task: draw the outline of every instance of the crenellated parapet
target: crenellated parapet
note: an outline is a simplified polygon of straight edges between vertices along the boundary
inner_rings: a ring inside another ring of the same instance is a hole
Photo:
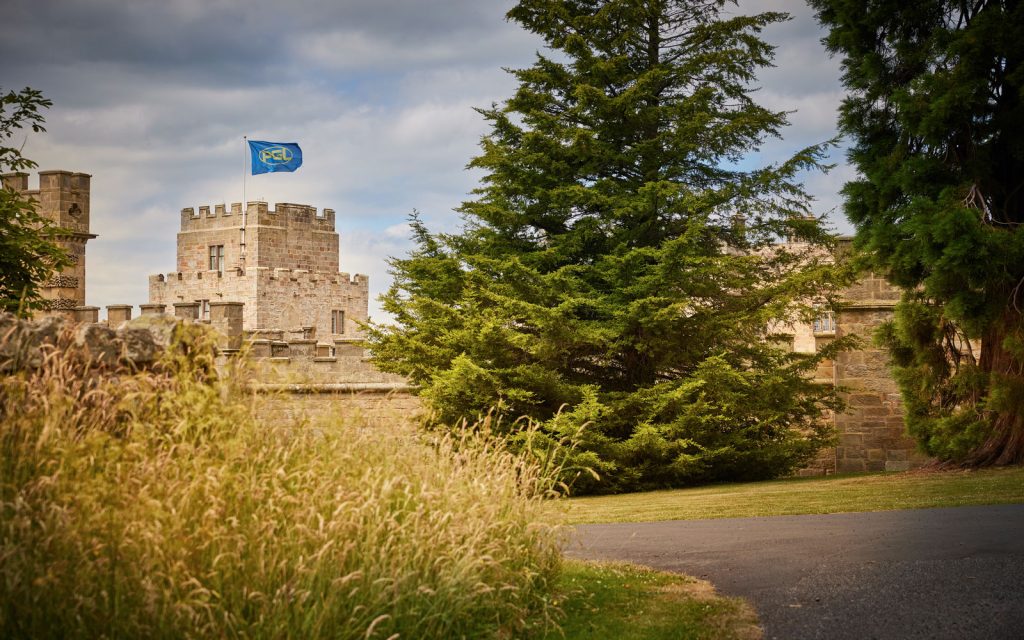
[[[181,230],[177,238],[177,271],[199,271],[211,269],[211,247],[217,247],[217,270],[256,267],[301,269],[330,273],[339,272],[339,237],[335,229],[335,212],[330,209],[318,210],[312,206],[278,202],[272,210],[266,202],[249,202],[243,226],[242,205],[234,202],[230,207],[223,205],[192,207],[181,210]]]
[[[321,209],[307,205],[287,203],[276,203],[272,210],[266,202],[249,202],[246,211],[246,226],[262,225],[289,228],[307,228],[312,231],[335,232],[335,210],[327,208]],[[229,205],[221,204],[182,208],[181,213],[181,232],[222,228],[240,228],[242,224],[242,203],[236,202]]]
[[[362,338],[361,324],[368,320],[369,279],[366,275],[341,272],[325,273],[298,269],[274,269],[262,267],[221,271],[179,271],[149,276],[149,300],[155,304],[172,305],[199,301],[201,314],[209,313],[209,304],[219,301],[236,301],[245,303],[243,318],[245,328],[250,331],[297,331],[304,327],[313,327],[318,335],[351,338]]]
[[[298,269],[257,267],[248,270],[234,269],[221,272],[216,271],[172,272],[150,275],[149,280],[151,285],[164,283],[198,281],[247,282],[254,277],[266,281],[286,281],[312,285],[321,284],[339,286],[350,286],[356,289],[368,289],[369,276],[362,274],[351,274],[344,272],[329,274]]]
[[[89,230],[90,210],[91,175],[85,173],[60,170],[39,171],[38,189],[29,189],[29,173],[8,173],[1,176],[3,187],[17,192],[36,201],[39,213],[61,227],[74,233],[92,237]]]

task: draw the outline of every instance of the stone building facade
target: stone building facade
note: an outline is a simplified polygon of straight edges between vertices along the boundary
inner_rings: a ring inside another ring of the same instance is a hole
[[[820,383],[836,385],[847,407],[844,412],[833,416],[838,442],[836,446],[825,449],[803,474],[868,471],[901,471],[921,467],[931,459],[919,452],[915,442],[905,431],[902,405],[899,390],[891,374],[888,353],[872,341],[875,330],[891,318],[902,291],[877,274],[867,273],[842,293],[838,312],[824,314],[812,324],[793,327],[793,350],[800,352],[814,352],[838,338],[853,334],[860,338],[859,348],[839,353],[835,360],[823,362],[815,377]]]
[[[181,213],[181,229],[177,236],[177,271],[149,276],[149,305],[199,304],[198,317],[209,320],[211,304],[219,302],[242,303],[242,326],[247,333],[282,332],[297,336],[315,336],[316,341],[346,344],[362,338],[358,323],[367,321],[368,301],[368,277],[360,274],[352,275],[339,271],[339,236],[335,229],[335,212],[330,209],[319,210],[311,206],[279,203],[271,210],[265,202],[250,202],[244,215],[240,203],[184,209]]]
[[[2,185],[34,200],[39,214],[68,232],[56,240],[69,254],[72,264],[64,270],[53,275],[41,288],[40,292],[49,307],[42,315],[72,316],[78,308],[85,305],[86,287],[86,243],[97,236],[90,232],[90,175],[62,170],[39,171],[39,188],[29,190],[29,173],[11,173],[2,175]]]

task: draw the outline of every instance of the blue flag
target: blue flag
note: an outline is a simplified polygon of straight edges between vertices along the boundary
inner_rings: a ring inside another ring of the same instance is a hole
[[[284,143],[248,140],[251,156],[251,171],[252,175],[274,172],[293,172],[302,165],[302,153],[298,143]]]

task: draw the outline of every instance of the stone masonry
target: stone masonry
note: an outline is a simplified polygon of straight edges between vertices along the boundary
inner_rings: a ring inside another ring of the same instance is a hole
[[[925,465],[931,460],[917,450],[915,441],[905,433],[902,404],[898,388],[891,375],[889,359],[884,349],[874,344],[873,337],[878,326],[892,318],[893,310],[902,292],[877,274],[867,273],[844,291],[839,311],[834,315],[825,315],[812,325],[794,327],[793,346],[795,351],[816,351],[835,339],[854,334],[861,339],[859,348],[840,353],[835,360],[822,362],[815,376],[818,382],[836,385],[847,406],[845,411],[833,417],[839,445],[824,450],[802,475],[864,471],[901,471]]]
[[[246,210],[244,232],[241,204],[182,209],[181,228],[177,238],[177,271],[150,276],[150,303],[168,305],[199,302],[199,320],[209,320],[212,302],[238,302],[243,304],[243,328],[250,333],[281,331],[297,334],[313,334],[321,342],[347,344],[362,337],[357,323],[367,321],[368,301],[368,278],[364,275],[339,272],[339,237],[335,229],[335,211],[279,202],[272,210],[263,202],[249,202]]]
[[[43,284],[41,294],[49,309],[43,316],[51,315],[73,317],[77,309],[85,304],[86,268],[86,243],[97,236],[90,233],[90,175],[61,170],[39,171],[39,189],[30,190],[28,173],[11,173],[0,176],[4,188],[13,190],[33,199],[36,203],[38,213],[69,232],[58,238],[58,243],[69,253],[72,264]]]
[[[878,326],[892,318],[893,308],[900,297],[900,290],[876,274],[868,274],[844,292],[844,305],[837,315],[835,326],[836,338],[854,334],[862,339],[859,349],[839,353],[834,364],[836,385],[843,389],[842,394],[848,409],[834,418],[840,442],[836,449],[836,467],[838,472],[894,470],[900,471],[924,465],[929,459],[917,451],[914,440],[905,433],[902,404],[898,387],[891,377],[889,359],[884,349],[874,344],[873,335]]]

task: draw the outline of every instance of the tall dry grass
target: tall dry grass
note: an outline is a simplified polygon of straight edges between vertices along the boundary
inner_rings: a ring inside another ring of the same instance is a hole
[[[86,355],[72,349],[53,350],[39,369],[0,377],[0,637],[506,638],[524,636],[551,619],[550,591],[559,566],[558,540],[540,502],[551,488],[549,476],[526,457],[510,455],[502,446],[474,436],[428,442],[364,425],[266,423],[254,414],[249,398],[216,375],[209,345],[199,329],[183,327],[158,370],[146,372],[90,368]]]

